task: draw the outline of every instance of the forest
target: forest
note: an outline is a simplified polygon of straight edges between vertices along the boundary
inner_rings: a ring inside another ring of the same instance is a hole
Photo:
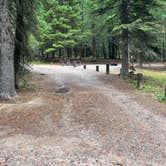
[[[0,166],[166,166],[166,0],[0,0]]]
[[[141,67],[143,62],[162,62],[166,61],[166,0],[27,0],[0,0],[0,98],[6,99],[16,95],[16,91],[19,87],[19,82],[24,76],[31,61],[36,58],[46,61],[52,61],[70,58],[76,58],[82,60],[88,60],[95,61],[98,59],[116,59],[121,61],[122,65],[121,75],[124,79],[128,75],[128,71],[130,63],[139,63]]]

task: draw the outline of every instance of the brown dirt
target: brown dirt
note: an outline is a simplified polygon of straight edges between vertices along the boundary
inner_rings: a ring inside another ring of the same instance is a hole
[[[141,166],[147,165],[156,166],[164,166],[166,162],[166,136],[165,105],[155,101],[149,94],[143,94],[139,91],[133,89],[131,85],[127,82],[123,82],[116,76],[107,76],[90,71],[86,71],[69,67],[65,67],[53,65],[47,65],[45,66],[34,66],[34,70],[38,73],[34,73],[31,79],[32,88],[19,90],[17,97],[9,101],[2,101],[0,104],[0,165],[5,166],[73,166]],[[68,88],[70,92],[64,93],[56,93],[58,88]]]
[[[52,120],[57,122],[61,119],[62,115],[63,99],[63,97],[59,96],[54,93],[54,87],[50,80],[48,82],[47,77],[35,74],[34,73],[31,81],[30,84],[38,86],[36,88],[32,88],[24,89],[18,91],[18,96],[10,100],[4,101],[1,102],[0,107],[0,125],[2,126],[6,126],[11,127],[13,128],[12,132],[7,134],[12,134],[26,133],[39,135],[37,134],[43,134],[43,132],[45,132],[40,130],[40,121],[42,121],[43,116],[49,113]],[[55,109],[56,107],[56,111],[52,111]]]
[[[141,105],[145,106],[147,108],[154,113],[159,114],[157,115],[162,115],[166,117],[166,104],[164,103],[159,102],[154,96],[152,93],[148,92],[143,92],[139,90],[134,89],[133,85],[131,84],[130,80],[121,80],[118,75],[110,75],[112,76],[103,77],[102,75],[100,79],[103,81],[104,81],[105,84],[110,85],[110,84],[120,91],[129,95],[136,101]]]

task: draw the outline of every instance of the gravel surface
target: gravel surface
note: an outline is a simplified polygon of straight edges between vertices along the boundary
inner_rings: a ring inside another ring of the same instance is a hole
[[[102,81],[103,73],[96,73],[93,68],[94,66],[88,66],[86,71],[82,66],[75,68],[69,66],[40,65],[32,67],[34,71],[41,74],[40,79],[40,83],[44,86],[33,95],[30,101],[24,101],[23,103],[9,104],[0,104],[0,165],[13,166],[166,166],[166,118],[153,112],[151,108],[137,102],[133,96],[126,92],[122,91],[111,84],[107,84]],[[119,66],[110,68],[112,70],[119,69]],[[34,119],[31,117],[37,117]]]

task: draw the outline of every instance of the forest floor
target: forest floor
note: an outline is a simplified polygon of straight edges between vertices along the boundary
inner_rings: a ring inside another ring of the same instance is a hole
[[[97,73],[93,70],[83,70],[82,67],[74,68],[70,66],[50,65],[34,65],[31,77],[31,87],[28,89],[20,90],[17,97],[7,101],[0,101],[0,166],[165,166],[166,160],[166,104],[159,102],[153,98],[151,94],[142,92],[135,90],[129,82],[120,80],[117,75],[106,75],[102,73]]]

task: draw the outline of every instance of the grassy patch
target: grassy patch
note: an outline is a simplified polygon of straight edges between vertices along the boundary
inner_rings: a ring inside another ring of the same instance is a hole
[[[28,80],[32,80],[33,74],[31,73],[27,73],[24,77],[24,78],[20,80],[19,85],[19,89],[28,89],[33,90],[37,89],[37,86],[33,83],[30,81]]]
[[[141,69],[137,69],[137,73],[143,73],[144,77],[143,87],[142,90],[153,93],[158,100],[161,101],[166,102],[166,99],[164,95],[164,89],[166,85],[166,71],[162,71],[160,72],[156,71],[152,71]],[[136,81],[133,81],[134,86],[136,86]]]
[[[40,65],[53,64],[50,62],[42,61],[38,60],[34,61],[33,61],[30,63],[36,65]]]

